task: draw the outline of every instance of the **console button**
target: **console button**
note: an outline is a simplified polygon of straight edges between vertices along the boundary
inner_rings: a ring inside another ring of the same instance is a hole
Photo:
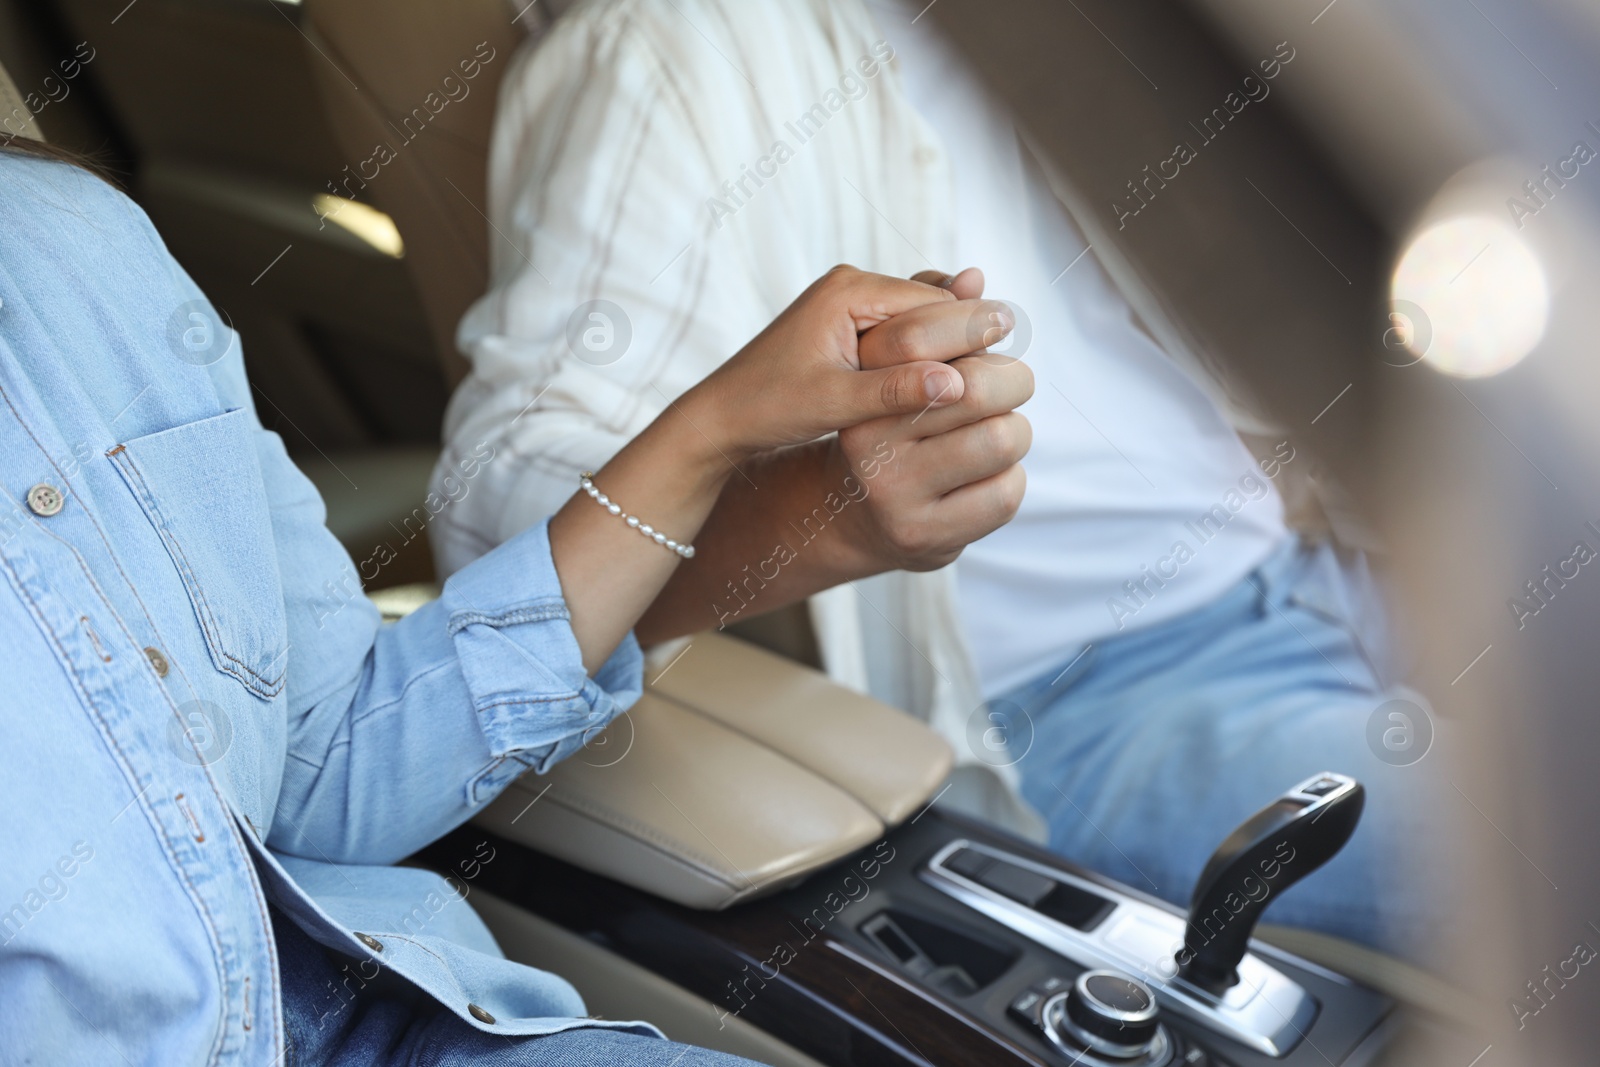
[[[1174,1031],[1168,1031],[1172,1042],[1173,1054],[1170,1060],[1170,1067],[1230,1067],[1229,1064],[1215,1057],[1194,1043],[1193,1040]]]
[[[1109,899],[1064,883],[1058,883],[1048,895],[1036,905],[1036,909],[1042,914],[1066,925],[1082,931],[1094,930],[1115,908],[1115,904]]]
[[[996,862],[993,858],[974,849],[964,848],[952,854],[943,861],[943,866],[952,872],[977,882],[982,872]]]
[[[1090,931],[1115,909],[1113,901],[970,848],[962,848],[950,854],[942,863],[944,869],[991,889],[1014,901],[1036,909],[1048,917],[1080,930]]]
[[[1053,976],[1035,983],[1013,1000],[1008,1008],[1008,1013],[1019,1021],[1036,1030],[1043,1031],[1042,1008],[1051,997],[1069,987],[1069,980],[1058,976]]]
[[[1003,861],[995,861],[972,879],[978,883],[1028,907],[1032,907],[1047,896],[1058,884],[1055,880]]]
[[[1008,1007],[1009,1013],[1019,1021],[1031,1027],[1040,1027],[1040,1008],[1046,997],[1031,989],[1019,995]]]

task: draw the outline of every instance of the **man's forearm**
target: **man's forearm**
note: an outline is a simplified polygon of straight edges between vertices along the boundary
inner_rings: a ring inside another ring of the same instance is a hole
[[[832,438],[763,455],[729,478],[696,541],[696,557],[681,565],[639,622],[636,636],[647,646],[682,635],[718,628],[776,609],[843,582],[881,571],[860,533],[862,512],[879,464],[892,463],[892,449],[860,471],[851,471]]]

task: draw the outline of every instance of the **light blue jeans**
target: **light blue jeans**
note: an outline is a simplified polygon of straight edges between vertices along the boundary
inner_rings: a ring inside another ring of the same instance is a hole
[[[1420,956],[1449,909],[1449,851],[1443,828],[1443,756],[1432,744],[1435,720],[1422,696],[1398,686],[1394,640],[1363,557],[1293,538],[1227,594],[1204,608],[1151,628],[1097,642],[1075,663],[1058,668],[989,705],[1002,718],[1025,798],[1047,818],[1053,851],[1183,907],[1206,860],[1233,828],[1294,784],[1322,770],[1347,773],[1364,784],[1368,798],[1359,828],[1340,854],[1269,905],[1263,921],[1313,929],[1413,957]]]

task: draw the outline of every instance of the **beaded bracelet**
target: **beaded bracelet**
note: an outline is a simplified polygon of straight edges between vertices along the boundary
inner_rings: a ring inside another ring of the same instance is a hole
[[[692,545],[680,544],[641,520],[636,516],[625,513],[620,506],[614,502],[597,488],[592,481],[593,472],[585,471],[580,474],[580,485],[587,494],[610,513],[623,519],[628,526],[635,529],[648,538],[674,552],[684,559],[692,559],[696,553]]]

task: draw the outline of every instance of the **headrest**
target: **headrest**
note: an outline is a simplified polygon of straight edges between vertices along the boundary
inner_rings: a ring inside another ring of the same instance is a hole
[[[311,69],[332,127],[349,163],[328,191],[353,198],[362,193],[392,217],[404,239],[405,256],[447,376],[453,384],[469,370],[455,346],[455,331],[465,311],[489,289],[490,231],[483,210],[498,84],[526,35],[544,26],[546,0],[523,0],[523,16],[513,22],[504,0],[306,0],[301,28],[311,50]]]

